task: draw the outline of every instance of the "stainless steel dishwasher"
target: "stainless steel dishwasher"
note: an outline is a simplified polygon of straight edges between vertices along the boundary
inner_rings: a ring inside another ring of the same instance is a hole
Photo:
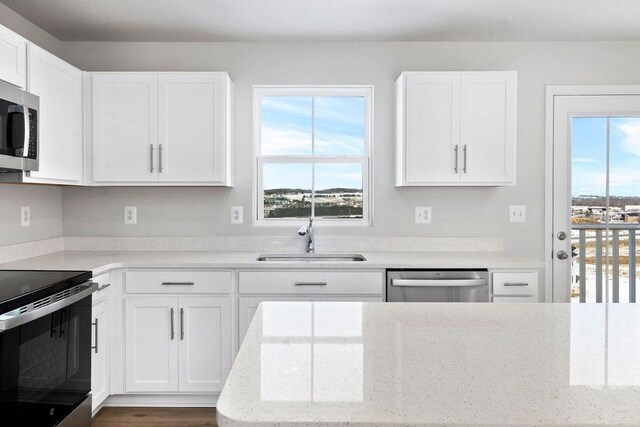
[[[464,270],[387,270],[386,298],[387,302],[489,302],[488,270]]]

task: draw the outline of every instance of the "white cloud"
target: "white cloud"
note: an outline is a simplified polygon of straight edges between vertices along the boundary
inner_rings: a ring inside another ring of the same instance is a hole
[[[640,120],[636,121],[623,123],[619,126],[619,130],[626,136],[622,142],[622,147],[624,150],[637,156],[640,156]]]

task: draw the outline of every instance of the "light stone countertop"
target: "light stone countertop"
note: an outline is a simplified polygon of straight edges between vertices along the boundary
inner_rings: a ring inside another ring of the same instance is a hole
[[[479,304],[264,302],[258,308],[217,404],[219,426],[277,426],[516,425],[640,425],[640,317],[640,306],[632,304]]]
[[[360,252],[368,260],[361,262],[330,261],[324,262],[260,262],[255,259],[262,253],[252,252],[199,252],[177,251],[63,251],[1,264],[0,269],[81,270],[90,270],[96,275],[118,268],[216,268],[305,269],[373,269],[396,268],[490,268],[537,269],[545,267],[545,262],[508,255],[501,252]]]

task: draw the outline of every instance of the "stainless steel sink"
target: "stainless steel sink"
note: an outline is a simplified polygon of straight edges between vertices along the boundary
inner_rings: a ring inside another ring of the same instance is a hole
[[[363,255],[357,254],[288,254],[284,253],[282,254],[266,254],[258,256],[257,261],[286,262],[359,262],[366,261],[366,259]]]

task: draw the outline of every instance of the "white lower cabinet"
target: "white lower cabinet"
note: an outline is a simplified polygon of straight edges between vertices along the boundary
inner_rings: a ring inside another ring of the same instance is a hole
[[[110,394],[111,325],[111,308],[110,289],[107,288],[98,292],[94,293],[92,305],[92,334],[91,341],[92,345],[91,352],[91,382],[92,404],[92,411],[99,407]],[[103,285],[99,278],[93,280]]]
[[[538,302],[538,271],[523,271],[504,270],[500,271],[491,271],[492,283],[492,301],[495,303],[501,303]]]
[[[130,296],[125,299],[125,344],[126,374],[125,387],[127,392],[220,392],[231,365],[231,305],[229,297]]]

